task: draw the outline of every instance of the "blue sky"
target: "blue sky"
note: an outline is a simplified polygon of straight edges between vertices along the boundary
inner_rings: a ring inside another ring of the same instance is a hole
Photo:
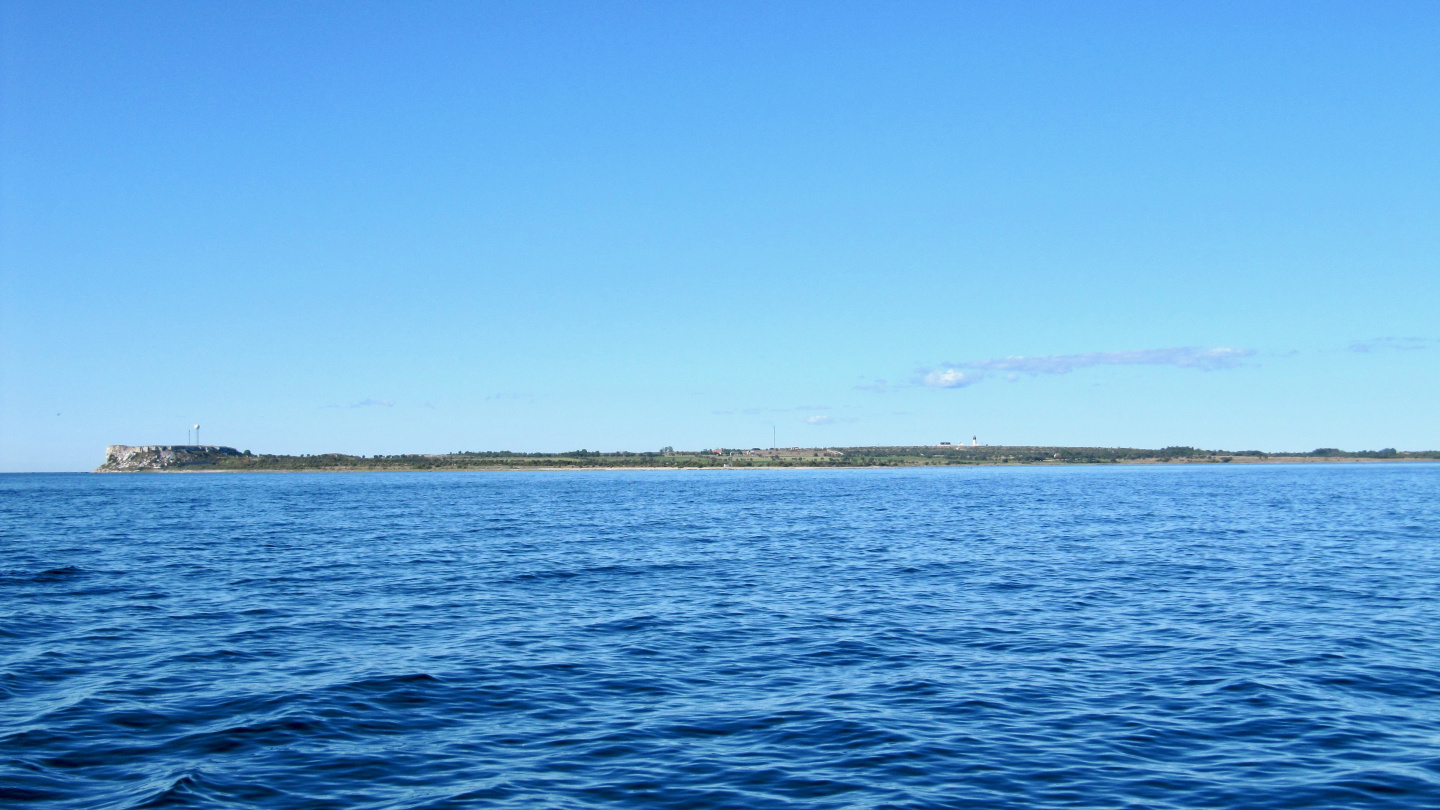
[[[198,421],[204,441],[269,452],[623,449],[769,445],[835,445],[954,442],[1285,449],[1440,448],[1440,4],[1285,3],[84,3],[4,1],[0,133],[0,470],[90,469],[109,443],[179,443]]]

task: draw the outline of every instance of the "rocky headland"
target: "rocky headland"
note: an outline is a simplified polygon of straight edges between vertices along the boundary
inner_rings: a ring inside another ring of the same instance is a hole
[[[192,445],[149,445],[141,446],[111,445],[106,448],[106,461],[94,472],[137,472],[182,469],[187,467],[214,468],[221,459],[244,456],[241,452],[232,447]]]

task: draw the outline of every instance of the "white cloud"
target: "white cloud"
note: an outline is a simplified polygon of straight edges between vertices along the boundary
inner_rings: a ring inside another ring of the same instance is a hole
[[[834,423],[835,419],[833,417],[826,415],[816,415],[805,418],[803,421],[812,425],[826,425]]]
[[[971,385],[983,379],[983,372],[966,372],[953,367],[941,370],[931,371],[924,375],[923,382],[926,386],[937,388],[957,388]]]
[[[396,403],[392,400],[366,399],[349,406],[352,408],[375,407],[393,407]]]

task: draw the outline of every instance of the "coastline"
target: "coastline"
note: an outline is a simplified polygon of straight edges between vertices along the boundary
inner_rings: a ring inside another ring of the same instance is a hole
[[[675,472],[703,472],[918,469],[922,468],[947,469],[978,467],[1053,467],[1174,466],[1240,465],[1395,464],[1440,463],[1440,458],[1335,458],[1270,457],[1237,459],[1230,461],[1201,459],[1098,461],[979,461],[941,464],[905,463],[863,465],[846,465],[792,464],[788,465],[692,466],[625,465],[613,466],[511,466],[501,465],[434,467],[420,468],[411,466],[367,467],[299,467],[288,469],[187,468],[183,467],[137,470],[109,470],[98,468],[88,472],[92,474],[214,474],[361,473],[534,472],[604,472],[627,471]]]
[[[1345,451],[1323,447],[1307,453],[1206,450],[1185,446],[1171,446],[1159,449],[1108,447],[938,445],[676,450],[669,447],[653,452],[575,450],[567,452],[460,451],[442,454],[418,453],[383,455],[334,454],[259,454],[219,445],[108,445],[104,463],[93,471],[102,473],[175,472],[340,472],[570,470],[886,469],[919,467],[1202,464],[1327,463],[1440,460],[1440,451]]]

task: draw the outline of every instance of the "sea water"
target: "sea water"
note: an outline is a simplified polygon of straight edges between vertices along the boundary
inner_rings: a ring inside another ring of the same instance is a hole
[[[0,476],[0,802],[13,807],[516,808],[647,807],[1028,807],[1105,808],[1440,807],[1440,464],[1264,465],[1214,464],[867,470]]]

